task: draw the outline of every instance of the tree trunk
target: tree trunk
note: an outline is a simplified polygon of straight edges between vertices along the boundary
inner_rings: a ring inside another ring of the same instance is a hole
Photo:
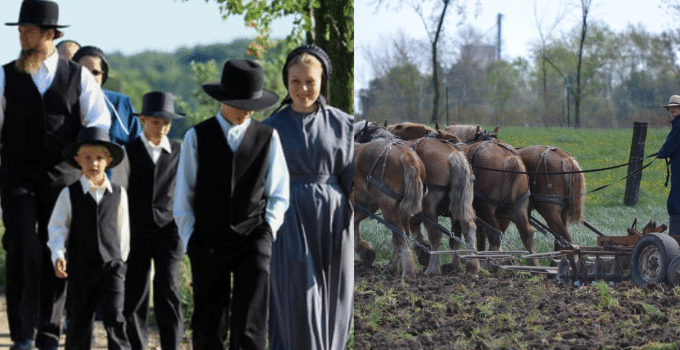
[[[576,93],[574,97],[575,111],[574,124],[576,128],[580,128],[580,106],[582,89],[581,80],[581,73],[583,54],[583,49],[586,37],[587,29],[587,17],[590,5],[592,0],[581,0],[582,10],[582,24],[578,55],[577,60],[576,89]]]
[[[354,41],[353,2],[326,0],[319,0],[320,6],[314,13],[315,25],[315,34],[316,44],[324,49],[330,57],[333,67],[329,87],[330,91],[326,92],[330,104],[350,114],[354,114],[354,90],[353,86],[354,80],[354,61],[345,59],[354,55]]]
[[[432,40],[432,65],[433,73],[432,78],[434,93],[432,115],[431,119],[432,123],[436,122],[438,117],[438,105],[440,97],[439,85],[438,80],[438,69],[439,67],[437,55],[437,48],[438,42],[443,24],[450,0],[442,0],[444,5],[442,9],[441,15],[439,19],[435,33]]]

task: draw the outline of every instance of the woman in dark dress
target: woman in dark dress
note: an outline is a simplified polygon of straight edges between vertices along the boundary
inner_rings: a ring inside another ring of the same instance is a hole
[[[316,45],[304,45],[289,53],[283,72],[284,83],[288,91],[288,97],[282,102],[282,109],[263,121],[279,132],[290,175],[290,206],[272,248],[271,273],[272,278],[269,349],[345,349],[349,340],[353,306],[353,242],[352,211],[349,200],[353,185],[353,117],[338,109],[327,105],[321,92],[331,73],[331,63],[326,53]]]

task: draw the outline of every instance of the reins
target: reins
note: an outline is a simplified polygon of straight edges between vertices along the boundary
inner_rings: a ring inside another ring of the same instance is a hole
[[[576,171],[560,172],[527,172],[498,169],[496,168],[490,168],[478,165],[470,165],[474,168],[477,168],[486,170],[499,172],[519,174],[536,175],[552,175],[569,174],[588,173],[604,171],[616,169],[636,163],[638,161],[632,161],[627,163],[603,168]],[[658,153],[655,153],[650,155],[643,158],[643,160],[649,158],[656,157]],[[654,160],[638,170],[643,169],[652,164],[656,159]]]

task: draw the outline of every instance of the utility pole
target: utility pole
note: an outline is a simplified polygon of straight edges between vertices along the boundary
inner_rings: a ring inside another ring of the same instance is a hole
[[[503,15],[500,13],[498,13],[497,18],[497,31],[498,29],[497,38],[497,58],[496,56],[497,61],[501,61],[501,20]]]

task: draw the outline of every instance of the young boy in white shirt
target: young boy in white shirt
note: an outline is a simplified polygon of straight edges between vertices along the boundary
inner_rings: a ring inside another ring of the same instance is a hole
[[[104,324],[109,338],[109,349],[130,349],[125,329],[125,320],[123,316],[124,286],[126,267],[125,262],[129,252],[129,230],[128,203],[126,191],[118,185],[111,183],[105,173],[106,168],[119,164],[124,156],[124,149],[110,141],[107,130],[91,127],[80,130],[77,142],[63,149],[63,157],[68,163],[82,171],[81,178],[61,191],[48,225],[49,240],[47,244],[51,251],[56,277],[68,279],[67,302],[71,319],[66,338],[66,348],[90,348],[94,314],[98,303],[102,305],[104,316]]]

